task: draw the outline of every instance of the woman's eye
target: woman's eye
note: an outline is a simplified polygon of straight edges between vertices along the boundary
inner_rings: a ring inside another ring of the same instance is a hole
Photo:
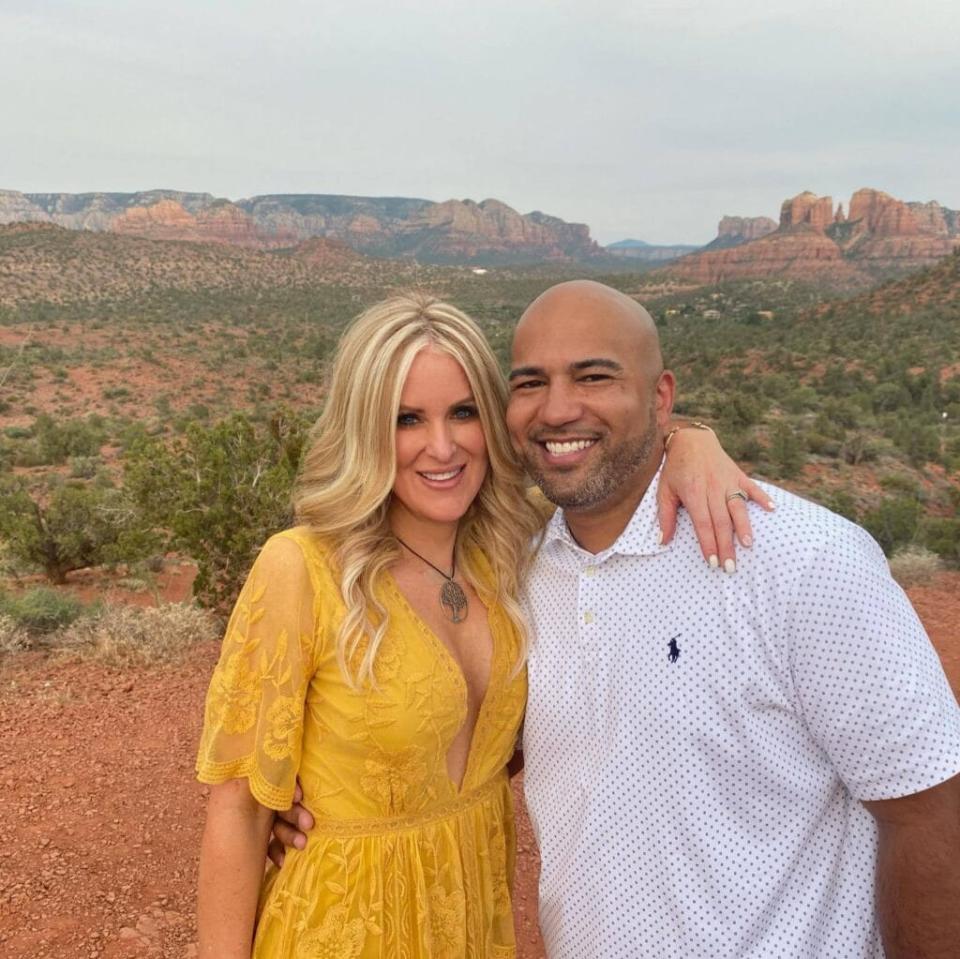
[[[455,408],[453,412],[454,419],[469,419],[475,417],[478,412],[475,406],[463,405]]]
[[[399,413],[397,420],[397,425],[400,427],[412,426],[416,424],[418,420],[416,414],[410,413]]]

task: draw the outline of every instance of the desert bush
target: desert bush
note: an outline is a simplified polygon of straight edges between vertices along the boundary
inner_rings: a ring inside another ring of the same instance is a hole
[[[888,557],[898,549],[913,543],[918,529],[922,507],[915,497],[906,495],[887,499],[880,502],[878,506],[862,515],[862,524],[878,542]]]
[[[15,485],[0,491],[0,534],[5,540],[9,554],[23,564],[40,568],[52,583],[63,584],[69,571],[110,562],[135,560],[154,550],[158,538],[138,525],[139,516],[120,491],[95,485],[68,483],[54,488],[46,498],[29,491],[21,485]]]
[[[16,627],[34,633],[47,633],[68,626],[81,617],[85,610],[84,606],[75,596],[44,587],[38,587],[21,594],[0,594],[0,616],[10,620]]]
[[[8,615],[0,614],[0,656],[30,648],[30,632]]]
[[[55,639],[58,647],[112,666],[137,665],[176,661],[196,642],[216,640],[221,631],[220,623],[211,611],[188,605],[173,603],[147,608],[121,605],[104,605],[97,615],[78,620]]]
[[[956,565],[960,564],[960,519],[953,517],[926,517],[921,524],[921,537],[924,544],[949,563]]]
[[[40,414],[32,425],[38,455],[41,463],[54,464],[66,462],[70,456],[97,456],[106,437],[100,417],[91,416],[84,419],[57,421],[47,414]]]
[[[87,479],[91,479],[96,476],[102,462],[99,457],[91,456],[73,456],[68,459],[69,473],[72,478]]]
[[[805,450],[800,439],[787,423],[779,422],[774,429],[767,455],[769,462],[779,477],[790,478],[797,476],[802,470],[805,460]]]
[[[935,574],[942,569],[942,561],[937,554],[922,546],[907,546],[896,551],[889,561],[891,573],[900,586],[904,588],[929,583]]]
[[[274,532],[287,526],[290,520],[290,493],[304,438],[304,422],[297,417],[283,411],[273,415],[266,430],[254,424],[249,416],[237,414],[211,428],[192,422],[184,434],[168,446],[151,439],[136,444],[124,458],[125,486],[141,511],[144,521],[167,538],[166,548],[193,558],[199,567],[193,590],[199,601],[210,607],[231,606],[260,545]]]

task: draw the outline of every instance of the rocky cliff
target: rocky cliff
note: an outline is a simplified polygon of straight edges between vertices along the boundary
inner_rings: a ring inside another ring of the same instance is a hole
[[[777,229],[777,222],[766,216],[755,217],[723,216],[718,225],[718,235],[704,250],[724,249],[740,245],[765,236]]]
[[[759,237],[734,246],[723,243],[724,221],[717,239],[702,251],[683,258],[668,269],[672,275],[704,283],[716,283],[728,280],[778,276],[845,287],[865,286],[879,279],[927,267],[960,246],[960,214],[934,203],[906,203],[874,189],[862,189],[853,194],[845,215],[841,203],[834,212],[833,199],[806,191],[782,203],[779,226]],[[726,230],[736,229],[733,223]]]
[[[270,195],[232,202],[204,194],[157,190],[131,194],[27,194],[0,190],[0,222],[48,222],[71,229],[106,231],[154,239],[215,242],[257,249],[291,247],[315,236],[339,242],[363,253],[386,257],[409,257],[433,263],[503,263],[595,257],[601,252],[584,224],[575,224],[538,212],[522,215],[500,201],[449,200],[442,203],[410,198],[377,198],[324,195]]]

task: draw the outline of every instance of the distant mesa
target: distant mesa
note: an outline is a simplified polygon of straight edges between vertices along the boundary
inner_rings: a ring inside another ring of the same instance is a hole
[[[776,277],[822,283],[839,287],[869,286],[878,280],[930,266],[960,246],[960,214],[937,203],[904,202],[877,190],[864,188],[855,192],[845,212],[842,202],[835,209],[832,198],[805,191],[782,202],[779,225],[767,218],[724,217],[719,226],[718,237],[703,250],[687,256],[668,267],[671,276],[711,285],[728,280]]]
[[[0,191],[0,224],[15,222],[49,222],[71,229],[109,232],[152,239],[219,243],[259,250],[289,248],[316,237],[341,243],[360,253],[381,257],[407,257],[429,263],[505,264],[554,260],[581,260],[598,256],[603,252],[591,238],[587,225],[570,223],[538,211],[523,215],[498,200],[449,200],[442,203],[412,198],[382,198],[329,195],[265,195],[233,202],[207,194],[154,190],[139,193],[35,194]]]
[[[604,252],[619,259],[635,261],[642,263],[665,263],[679,258],[700,249],[693,245],[658,245],[635,239],[627,239],[606,245]]]

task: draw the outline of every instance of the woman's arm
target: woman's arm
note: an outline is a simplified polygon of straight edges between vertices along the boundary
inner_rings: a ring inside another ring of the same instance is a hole
[[[211,787],[200,853],[198,899],[199,959],[250,959],[259,891],[263,874],[264,858],[274,812],[256,801],[251,793],[246,779],[234,779]]]
[[[669,444],[658,494],[659,518],[664,544],[675,534],[678,506],[684,506],[690,515],[704,557],[712,567],[732,572],[735,568],[734,531],[742,547],[752,545],[752,531],[746,504],[747,498],[769,511],[774,509],[773,502],[764,490],[751,480],[725,452],[713,431],[708,428],[686,428],[699,425],[676,419],[668,425]]]

